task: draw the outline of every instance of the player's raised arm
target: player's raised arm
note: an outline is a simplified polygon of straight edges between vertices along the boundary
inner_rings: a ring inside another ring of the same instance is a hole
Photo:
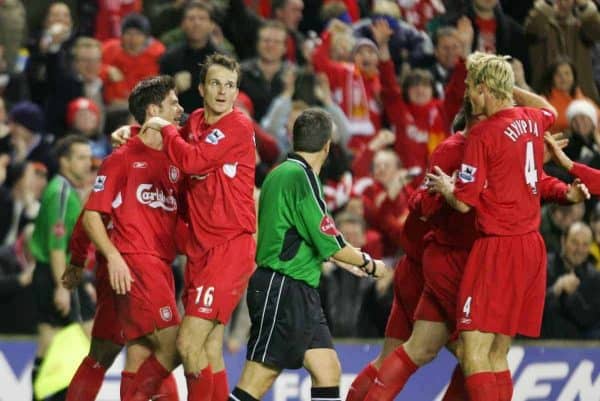
[[[520,106],[532,107],[534,108],[545,109],[553,113],[555,118],[556,118],[558,114],[555,108],[543,97],[532,92],[519,88],[515,86],[513,89],[513,98],[516,104]]]

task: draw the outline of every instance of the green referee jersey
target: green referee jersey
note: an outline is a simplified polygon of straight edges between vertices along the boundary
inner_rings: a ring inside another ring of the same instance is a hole
[[[39,213],[35,221],[35,228],[29,246],[30,250],[37,261],[45,263],[49,263],[51,250],[64,250],[69,256],[68,245],[72,231],[82,207],[80,198],[77,192],[64,176],[57,174],[48,184],[43,193]]]
[[[332,218],[328,214],[319,180],[306,161],[297,154],[291,154],[286,161],[269,173],[262,186],[259,204],[257,257],[257,266],[269,268],[295,279],[303,281],[312,287],[317,287],[320,281],[321,263],[345,246],[345,241],[336,228]]]

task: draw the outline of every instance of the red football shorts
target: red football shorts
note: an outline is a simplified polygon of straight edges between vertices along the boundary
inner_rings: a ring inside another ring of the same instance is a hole
[[[546,251],[542,237],[537,231],[523,235],[500,237],[495,236],[483,237],[476,241],[470,254],[460,287],[457,307],[458,331],[467,331],[476,330],[513,336],[517,333],[532,337],[539,337],[544,304],[546,280]]]
[[[385,333],[385,337],[395,338],[406,341],[411,336],[414,321],[413,316],[423,288],[423,276],[420,264],[404,255],[397,263],[394,273],[394,297],[391,311],[387,323]]]
[[[98,266],[96,270],[96,278],[95,283],[97,299],[96,308],[92,332],[92,337],[94,338],[111,341],[116,344],[125,345],[125,340],[122,335],[121,326],[118,319],[116,301],[116,293],[111,287],[105,260],[102,258],[98,258]]]
[[[167,262],[154,256],[145,254],[124,254],[123,257],[130,269],[133,281],[130,292],[125,295],[116,295],[116,302],[118,315],[124,339],[130,341],[144,336],[156,330],[178,325],[180,322],[180,318],[176,303],[173,274],[171,268]]]
[[[468,250],[445,246],[433,241],[429,241],[425,249],[423,259],[424,288],[415,313],[415,320],[420,320],[446,323],[451,334],[456,330],[456,304],[463,272],[467,262],[469,254]]]
[[[228,322],[233,312],[247,288],[248,282],[255,268],[255,260],[256,244],[251,234],[243,234],[231,240],[207,250],[201,257],[195,260],[188,260],[185,272],[185,288],[183,296],[183,302],[185,306],[185,314],[208,320],[217,320],[224,324]]]

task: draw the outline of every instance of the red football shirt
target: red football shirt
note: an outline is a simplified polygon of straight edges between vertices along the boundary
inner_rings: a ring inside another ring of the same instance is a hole
[[[540,221],[540,194],[539,183],[543,171],[544,133],[555,122],[554,114],[547,110],[523,107],[513,107],[498,112],[473,127],[467,140],[464,158],[459,171],[455,192],[457,199],[476,208],[478,230],[488,235],[520,235],[538,230]]]
[[[256,215],[253,195],[255,171],[255,143],[252,122],[241,112],[234,110],[212,125],[205,124],[203,109],[199,109],[191,114],[186,124],[179,133],[173,125],[163,128],[163,140],[166,153],[171,161],[186,175],[190,175],[186,195],[190,227],[193,233],[187,255],[191,258],[199,256],[206,250],[223,243],[244,233],[254,233],[256,229]]]
[[[164,152],[147,147],[138,137],[134,137],[107,157],[102,163],[90,196],[85,206],[85,210],[94,210],[111,216],[112,222],[110,237],[116,248],[122,253],[150,254],[170,262],[175,257],[177,249],[175,235],[179,211],[181,206],[180,199],[183,192],[184,178],[179,168],[171,163]]]
[[[464,214],[457,211],[447,204],[440,195],[429,194],[426,188],[418,189],[422,194],[419,207],[421,215],[425,216],[432,225],[432,235],[438,243],[448,246],[465,249],[470,249],[477,236],[474,210]],[[456,133],[442,142],[434,151],[430,158],[430,170],[435,166],[441,168],[446,174],[451,175],[460,168],[463,158],[467,138],[460,133]]]
[[[581,179],[581,181],[587,185],[592,195],[600,195],[600,171],[580,163],[574,163],[573,167],[569,172],[575,176]]]

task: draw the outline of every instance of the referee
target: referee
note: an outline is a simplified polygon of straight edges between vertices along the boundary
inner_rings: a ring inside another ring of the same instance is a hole
[[[355,274],[381,276],[385,270],[384,264],[346,244],[327,211],[318,177],[319,172],[328,155],[331,141],[332,123],[328,113],[311,107],[297,118],[293,128],[293,146],[295,153],[268,175],[262,187],[259,205],[257,254],[256,259],[258,267],[250,281],[247,294],[248,307],[252,324],[245,365],[239,383],[230,395],[229,401],[244,401],[259,400],[269,389],[283,369],[307,368],[312,378],[311,399],[339,400],[340,365],[321,305],[318,289],[322,263],[330,258],[346,263]]]
[[[54,151],[59,163],[59,171],[46,187],[42,196],[40,210],[35,222],[35,226],[29,248],[36,261],[32,284],[37,308],[38,336],[38,347],[32,373],[32,381],[35,382],[38,370],[56,331],[81,318],[87,324],[88,333],[94,313],[94,303],[81,284],[78,290],[82,316],[78,316],[75,299],[67,289],[62,286],[61,277],[69,262],[68,245],[71,234],[81,209],[81,201],[79,191],[89,178],[91,167],[91,149],[88,141],[84,136],[70,135],[61,139],[56,143]],[[52,401],[63,400],[66,392],[63,390],[51,397]]]

